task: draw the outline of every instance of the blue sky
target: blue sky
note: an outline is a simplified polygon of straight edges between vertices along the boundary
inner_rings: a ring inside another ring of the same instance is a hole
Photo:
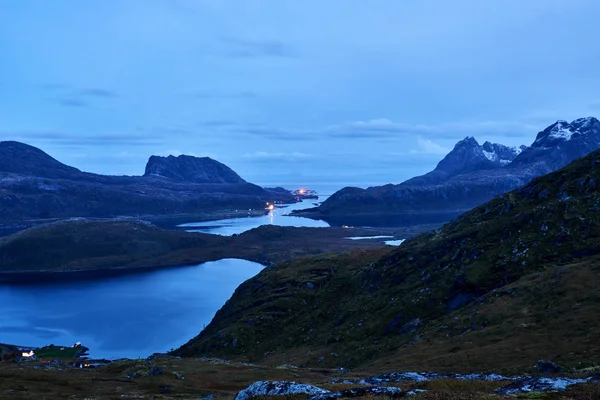
[[[512,145],[531,144],[537,132],[557,120],[600,115],[600,47],[597,43],[600,2],[596,0],[367,0],[206,0],[5,0],[0,3],[0,140],[20,140],[39,147],[61,161],[87,171],[112,174],[142,174],[149,154],[210,156],[229,165],[248,180],[259,183],[296,183],[333,182],[364,185],[401,181],[430,170],[456,142],[466,136]]]

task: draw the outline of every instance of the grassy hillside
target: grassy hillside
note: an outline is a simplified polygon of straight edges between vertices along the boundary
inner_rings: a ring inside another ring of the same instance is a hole
[[[271,363],[289,362],[305,365],[340,366],[387,370],[409,369],[468,370],[525,368],[541,358],[551,358],[567,363],[600,361],[597,320],[600,316],[600,299],[595,288],[599,284],[600,244],[600,152],[595,152],[559,170],[473,210],[436,231],[410,239],[396,250],[359,251],[345,255],[319,256],[287,262],[266,270],[240,287],[201,334],[174,353],[183,356],[212,355]]]
[[[0,273],[36,271],[72,271],[132,267],[158,267],[200,263],[225,258],[241,258],[269,264],[305,255],[348,250],[352,248],[382,246],[383,240],[347,240],[347,236],[378,235],[394,235],[398,238],[404,238],[414,234],[415,230],[389,229],[299,228],[291,227],[263,226],[233,237],[159,229],[153,225],[138,221],[99,221],[71,220],[39,226],[0,239]]]

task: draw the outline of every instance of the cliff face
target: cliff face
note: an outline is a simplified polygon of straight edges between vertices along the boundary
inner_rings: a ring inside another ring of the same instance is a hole
[[[480,146],[475,139],[469,137],[457,143],[455,147],[438,165],[434,171],[397,185],[390,185],[361,189],[357,188],[343,189],[334,194],[318,208],[305,211],[303,215],[324,219],[333,224],[364,225],[388,225],[444,222],[501,194],[523,185],[534,178],[563,167],[574,160],[600,148],[600,123],[597,119],[591,117],[578,119],[570,123],[559,121],[540,132],[531,146],[515,148],[487,142]]]
[[[207,157],[200,158],[185,155],[181,155],[177,157],[171,155],[167,157],[151,156],[146,166],[144,176],[158,176],[176,180],[197,183],[247,183],[241,177],[230,168],[219,162]]]
[[[270,192],[245,181],[227,166],[209,158],[198,158],[186,156],[172,157],[151,157],[148,163],[145,176],[105,176],[83,172],[61,163],[37,148],[19,142],[0,142],[0,223],[16,224],[36,219],[83,217],[103,217],[199,213],[230,209],[262,209],[267,201],[294,202],[291,194]]]

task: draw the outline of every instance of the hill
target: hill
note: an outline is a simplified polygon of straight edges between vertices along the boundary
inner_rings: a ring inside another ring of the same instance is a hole
[[[405,238],[415,233],[409,230],[384,229],[300,228],[292,227],[262,226],[232,237],[180,231],[164,230],[146,222],[131,220],[98,221],[80,220],[70,220],[37,226],[0,239],[0,280],[28,280],[38,275],[45,280],[49,275],[43,273],[68,272],[75,276],[87,276],[86,272],[93,272],[94,276],[164,267],[195,264],[226,258],[240,258],[259,262],[267,265],[305,255],[345,251],[357,248],[382,246],[383,240],[347,240],[348,235],[364,236],[394,235],[398,238]],[[65,275],[58,274],[56,279],[64,279]]]
[[[486,142],[481,146],[472,136],[459,141],[451,152],[428,174],[410,179],[400,184],[371,187],[366,189],[356,188],[345,188],[335,193],[317,208],[298,211],[298,214],[306,217],[323,219],[333,225],[399,226],[423,223],[440,223],[445,222],[493,198],[523,185],[535,178],[565,166],[576,159],[600,148],[600,121],[592,117],[576,119],[570,123],[558,121],[540,132],[531,146],[511,147]]]
[[[508,193],[472,210],[438,230],[409,239],[396,249],[364,250],[345,255],[325,255],[293,260],[265,270],[240,286],[204,331],[173,353],[182,356],[215,356],[277,364],[283,361],[308,366],[340,366],[384,371],[399,370],[478,371],[531,367],[539,358],[549,358],[565,364],[600,361],[600,342],[595,340],[600,331],[595,321],[600,317],[600,299],[596,289],[600,278],[600,150],[560,170],[537,179],[522,188]]]

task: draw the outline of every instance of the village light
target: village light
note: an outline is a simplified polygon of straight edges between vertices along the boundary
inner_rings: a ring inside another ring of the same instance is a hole
[[[34,351],[32,350],[29,352],[24,352],[22,353],[22,357],[29,358],[29,357],[33,357],[34,355]]]

